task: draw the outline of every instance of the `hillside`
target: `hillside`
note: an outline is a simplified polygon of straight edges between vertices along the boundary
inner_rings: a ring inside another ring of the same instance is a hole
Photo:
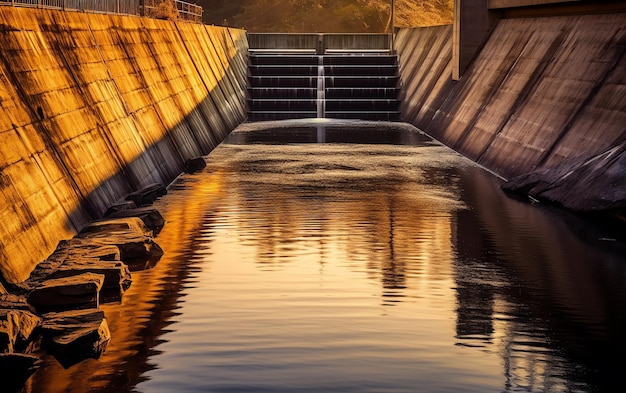
[[[390,0],[219,0],[197,0],[205,9],[203,19],[205,23],[243,28],[252,32],[384,32],[388,30],[390,17]],[[402,27],[425,26],[447,24],[452,22],[453,0],[395,0],[395,26]]]

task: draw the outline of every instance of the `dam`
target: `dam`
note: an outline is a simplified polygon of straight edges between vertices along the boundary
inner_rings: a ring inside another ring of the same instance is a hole
[[[48,303],[35,302],[40,269],[61,257],[69,260],[75,243],[82,247],[103,216],[132,205],[143,205],[141,226],[155,223],[154,211],[163,215],[164,226],[152,227],[143,244],[162,249],[153,263],[131,269],[132,285],[123,271],[123,299],[96,298],[95,309],[106,318],[110,337],[94,358],[75,362],[54,352],[59,340],[25,343],[17,326],[26,325],[24,304],[3,313],[3,379],[22,353],[37,359],[36,372],[16,388],[28,391],[398,391],[434,391],[614,391],[622,388],[626,240],[623,236],[624,196],[624,21],[624,2],[458,1],[455,25],[396,29],[394,36],[301,35],[298,47],[280,47],[280,37],[260,36],[237,29],[131,15],[1,6],[2,146],[1,296],[6,299],[26,293],[44,332],[53,331]],[[88,254],[126,263],[121,247],[117,253],[100,246]],[[517,184],[518,199],[505,196],[500,188]]]

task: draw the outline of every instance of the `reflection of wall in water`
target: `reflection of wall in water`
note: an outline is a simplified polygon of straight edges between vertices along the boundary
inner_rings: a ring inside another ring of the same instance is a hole
[[[450,199],[459,176],[453,173],[442,174],[435,179],[433,173],[440,169],[427,168],[420,172],[423,183],[413,181],[407,182],[374,176],[382,160],[392,160],[397,167],[415,159],[408,153],[385,156],[372,147],[362,156],[353,152],[341,153],[333,146],[316,146],[313,154],[301,151],[297,147],[263,146],[262,152],[242,152],[241,158],[234,158],[233,168],[237,168],[236,174],[227,179],[232,204],[240,206],[239,221],[242,244],[254,246],[256,254],[255,261],[265,269],[275,269],[298,258],[304,248],[319,255],[319,262],[338,261],[348,264],[352,270],[366,273],[370,279],[380,282],[383,304],[392,304],[402,300],[410,292],[429,291],[425,283],[449,280],[453,258],[452,242],[453,212],[460,206]],[[328,178],[318,183],[307,181],[306,177],[318,172],[337,179],[335,183]],[[231,152],[225,154],[233,157],[239,147],[230,145]],[[369,171],[374,174],[359,179],[360,174]]]
[[[611,383],[596,372],[604,368],[609,354],[619,355],[624,348],[624,340],[620,332],[624,331],[624,322],[619,320],[626,298],[614,291],[624,273],[624,268],[608,263],[617,255],[608,248],[601,250],[580,240],[563,223],[561,218],[551,217],[549,211],[510,199],[497,197],[497,182],[477,173],[469,173],[462,178],[464,197],[473,210],[458,212],[458,239],[456,249],[458,254],[455,269],[457,292],[457,337],[459,345],[485,347],[485,351],[498,351],[503,359],[506,391],[528,386],[533,391],[542,391],[568,382],[569,388],[586,390]],[[571,376],[571,371],[581,369],[588,371]],[[538,224],[531,231],[527,222]]]

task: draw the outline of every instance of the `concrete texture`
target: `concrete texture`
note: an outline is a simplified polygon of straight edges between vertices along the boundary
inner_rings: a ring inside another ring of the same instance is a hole
[[[588,212],[606,212],[626,219],[626,140],[598,154],[580,159],[567,160],[553,167],[542,169],[516,177],[504,184],[503,189],[506,191],[530,196],[538,200],[551,202],[573,210]]]
[[[457,0],[454,5],[453,36],[453,46],[452,50],[453,62],[453,79],[458,80],[463,74],[488,37],[495,23],[494,15],[488,11],[488,0]]]
[[[404,100],[401,110],[403,119],[417,126],[458,151],[506,178],[553,166],[565,160],[599,154],[622,139],[626,132],[626,47],[626,13],[601,14],[501,20],[476,58],[458,82],[452,80],[452,50],[449,38],[452,33],[452,26],[400,30],[395,41],[400,63]]]
[[[488,0],[489,8],[495,9],[500,8],[505,8],[526,6],[537,5],[546,5],[558,3],[568,3],[575,2],[581,0]]]
[[[0,269],[5,280],[14,284],[27,278],[34,265],[51,253],[59,240],[69,238],[92,220],[101,217],[107,207],[127,194],[151,183],[169,184],[183,169],[184,163],[189,159],[209,152],[235,127],[245,119],[245,84],[247,44],[245,31],[136,17],[0,7],[0,247]]]

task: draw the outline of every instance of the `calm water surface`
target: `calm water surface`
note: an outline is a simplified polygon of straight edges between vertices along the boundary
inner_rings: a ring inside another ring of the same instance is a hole
[[[168,221],[157,241],[167,253],[154,269],[136,274],[122,305],[104,305],[114,338],[103,357],[64,370],[50,357],[28,385],[30,391],[251,392],[623,392],[626,311],[626,244],[619,229],[601,227],[555,210],[506,198],[498,188],[502,181],[407,125],[313,123],[313,128],[294,121],[289,127],[264,129],[246,124],[208,156],[208,167],[201,173],[181,177],[157,205]]]

